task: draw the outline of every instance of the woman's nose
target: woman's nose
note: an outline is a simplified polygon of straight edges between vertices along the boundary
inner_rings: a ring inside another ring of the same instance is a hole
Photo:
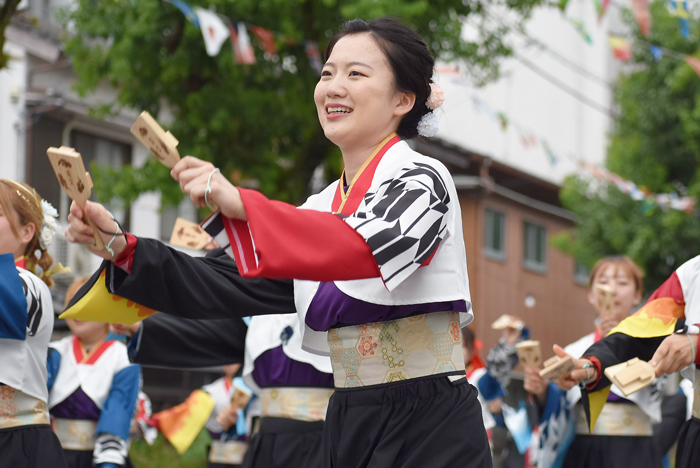
[[[329,97],[343,97],[347,92],[345,85],[343,82],[342,77],[338,76],[334,76],[330,81],[326,89],[326,95]]]

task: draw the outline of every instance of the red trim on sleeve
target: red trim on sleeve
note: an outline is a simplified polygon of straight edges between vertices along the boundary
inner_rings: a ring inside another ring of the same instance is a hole
[[[227,220],[226,229],[234,256],[242,275],[250,277],[287,278],[317,281],[347,280],[380,277],[380,271],[369,247],[363,237],[337,216],[331,213],[307,209],[299,209],[283,202],[271,201],[257,191],[239,188],[248,221]]]
[[[130,273],[131,268],[133,263],[133,258],[135,251],[137,243],[138,238],[129,233],[126,233],[127,244],[120,254],[114,261],[115,265],[128,273]]]
[[[596,357],[592,356],[583,356],[582,359],[587,359],[591,361],[597,372],[597,377],[595,381],[590,384],[586,385],[586,390],[591,390],[597,386],[601,379],[603,375],[602,368],[600,361]]]

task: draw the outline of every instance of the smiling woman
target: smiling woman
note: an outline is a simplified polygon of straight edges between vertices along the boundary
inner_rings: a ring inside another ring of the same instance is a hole
[[[324,437],[324,467],[349,468],[491,466],[490,452],[475,388],[466,381],[460,329],[473,320],[459,201],[450,173],[441,163],[413,151],[405,140],[417,136],[419,124],[442,99],[437,95],[430,99],[434,60],[422,39],[413,30],[388,17],[370,21],[352,20],[330,42],[323,71],[314,94],[319,120],[327,137],[341,149],[346,170],[339,179],[299,208],[269,200],[258,192],[234,187],[209,163],[187,156],[170,173],[198,206],[214,202],[220,209],[203,226],[235,261],[242,276],[253,278],[294,278],[294,300],[301,324],[302,346],[307,351],[330,357],[336,389],[328,405]],[[131,272],[126,279],[117,279],[115,292],[130,298],[123,285],[159,279],[133,273],[132,265],[143,265],[145,252],[136,250],[137,239],[128,235],[115,241],[114,254],[95,252]],[[73,206],[67,239],[90,244],[92,231],[81,219],[83,212]],[[113,223],[102,207],[88,203],[88,216],[105,229]],[[167,284],[183,283],[162,268]],[[233,306],[230,315],[262,313],[249,309],[238,312]],[[185,284],[182,290],[199,293]]]

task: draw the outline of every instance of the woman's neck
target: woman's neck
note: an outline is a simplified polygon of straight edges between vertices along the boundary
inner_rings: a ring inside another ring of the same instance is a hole
[[[385,140],[388,135],[386,135],[378,141],[369,141],[368,143],[355,145],[351,148],[345,147],[341,148],[341,151],[343,159],[345,180],[341,182],[345,185],[350,185],[364,164],[372,155],[380,144]]]

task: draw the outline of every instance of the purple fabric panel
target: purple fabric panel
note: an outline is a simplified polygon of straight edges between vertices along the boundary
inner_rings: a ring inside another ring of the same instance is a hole
[[[74,393],[50,410],[51,416],[66,419],[91,420],[98,420],[100,416],[101,412],[95,403],[85,394],[80,387]]]
[[[338,325],[355,325],[376,322],[383,322],[421,314],[446,311],[467,312],[466,302],[462,300],[443,302],[391,306],[375,304],[350,297],[338,289],[334,282],[322,282],[309,307],[306,317],[306,324],[315,331],[326,331]]]
[[[290,359],[284,352],[282,346],[266,351],[255,360],[255,364],[252,376],[260,388],[283,387],[310,387],[333,388],[334,384],[333,375],[319,371],[310,364],[300,362]]]

